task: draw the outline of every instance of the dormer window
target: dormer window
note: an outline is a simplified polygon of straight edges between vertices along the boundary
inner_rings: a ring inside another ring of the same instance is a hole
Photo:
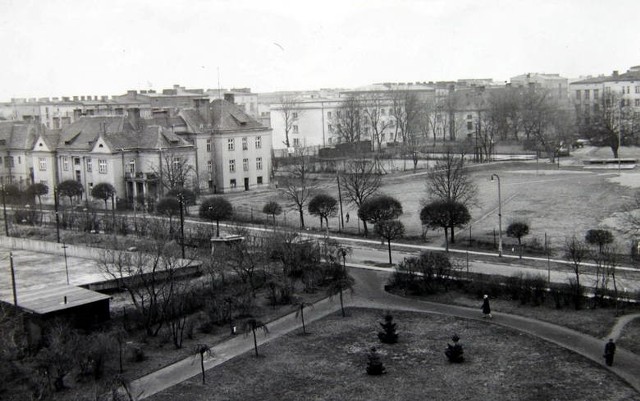
[[[104,146],[102,143],[98,145],[99,148],[103,148]]]

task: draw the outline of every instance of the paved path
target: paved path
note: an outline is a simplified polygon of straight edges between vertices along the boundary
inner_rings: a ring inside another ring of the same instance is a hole
[[[383,288],[390,273],[387,269],[352,265],[352,273],[356,280],[356,291],[354,296],[345,295],[345,305],[355,307],[410,311],[415,312],[440,314],[475,320],[483,320],[478,308],[470,308],[410,299],[387,293]],[[494,312],[494,318],[486,323],[501,325],[537,336],[582,355],[606,367],[602,355],[604,343],[602,339],[598,339],[561,326],[524,317]],[[131,392],[139,399],[143,399],[197,375],[200,374],[199,355],[188,358],[134,381],[130,385]],[[252,338],[239,336],[211,348],[214,356],[205,358],[205,369],[207,370],[219,365],[234,357],[249,351],[253,348]],[[608,368],[640,392],[640,378],[637,374],[640,370],[640,357],[630,352],[618,347],[614,366]],[[301,327],[301,321],[292,313],[268,324],[270,332],[268,336],[259,336],[258,343],[263,344]],[[338,298],[321,300],[315,307],[305,310],[305,322],[312,322],[340,309]],[[622,325],[631,319],[624,319]]]

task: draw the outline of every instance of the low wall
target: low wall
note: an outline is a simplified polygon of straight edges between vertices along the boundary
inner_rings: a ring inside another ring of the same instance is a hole
[[[0,239],[0,245],[12,249],[21,249],[36,252],[60,255],[64,255],[63,243],[59,243],[22,238],[8,237],[2,236]],[[99,253],[96,248],[94,248],[83,246],[66,244],[66,256],[89,259],[95,259]]]

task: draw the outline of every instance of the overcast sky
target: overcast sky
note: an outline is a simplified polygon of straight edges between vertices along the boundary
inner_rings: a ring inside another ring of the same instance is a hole
[[[492,78],[499,82],[526,72],[558,73],[569,78],[585,75],[611,74],[612,70],[625,71],[631,66],[640,64],[640,0],[530,0],[510,1],[488,0],[369,0],[365,1],[205,0],[104,0],[0,0],[0,98],[122,94],[128,89],[162,89],[177,84],[191,88],[218,88],[218,72],[221,87],[250,87],[254,92],[335,87],[355,87],[377,82],[456,80],[463,78]]]

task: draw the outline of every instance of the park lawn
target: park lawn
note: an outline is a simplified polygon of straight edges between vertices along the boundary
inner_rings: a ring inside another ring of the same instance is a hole
[[[624,327],[620,336],[617,342],[618,346],[622,347],[636,354],[640,354],[640,318],[636,318],[636,319],[630,322]]]
[[[154,401],[185,400],[195,401],[218,400],[426,400],[640,400],[640,395],[624,382],[601,366],[569,351],[537,338],[482,321],[471,321],[444,316],[399,312],[393,314],[400,336],[399,343],[394,345],[380,344],[376,336],[383,313],[377,310],[349,309],[347,319],[335,314],[309,325],[310,335],[291,333],[261,346],[261,357],[256,358],[251,351],[207,372],[207,384],[203,386],[200,375],[147,399]],[[458,333],[465,350],[465,363],[450,364],[443,353],[452,333]],[[369,376],[365,373],[368,349],[373,346],[377,347],[388,374],[379,377]]]

